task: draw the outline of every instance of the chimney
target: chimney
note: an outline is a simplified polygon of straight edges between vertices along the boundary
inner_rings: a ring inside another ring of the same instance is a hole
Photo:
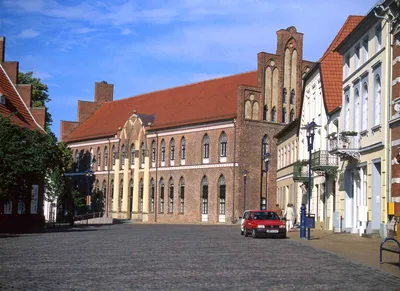
[[[46,109],[45,107],[34,107],[36,108],[31,108],[30,110],[36,121],[43,129],[45,129],[45,125]]]
[[[65,139],[79,124],[78,122],[64,121],[62,119],[60,126],[60,135],[61,141],[65,141]]]
[[[18,73],[19,63],[15,61],[6,61],[8,62],[3,62],[2,65],[5,71],[11,80],[13,84],[17,84],[18,82]]]
[[[104,82],[96,82],[95,85],[95,92],[94,101],[97,103],[101,103],[109,101],[113,101],[113,92],[114,86],[113,84],[109,84],[103,81]]]
[[[3,63],[5,59],[5,41],[6,43],[5,37],[1,36],[0,39],[0,63]]]
[[[32,85],[30,84],[17,84],[17,90],[27,106],[30,108],[32,107]]]

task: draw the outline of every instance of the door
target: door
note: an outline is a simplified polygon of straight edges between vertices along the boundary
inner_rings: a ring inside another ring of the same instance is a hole
[[[380,160],[375,162],[373,160],[372,169],[372,229],[377,230],[381,229],[380,228],[381,218],[381,190],[382,192],[381,185],[381,164]]]
[[[345,228],[349,230],[349,229],[353,228],[353,182],[351,170],[346,170],[345,173],[344,185],[345,191],[345,195],[344,216],[344,220]]]

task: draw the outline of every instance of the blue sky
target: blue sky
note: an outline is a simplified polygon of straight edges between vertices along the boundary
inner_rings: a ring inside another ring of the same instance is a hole
[[[48,85],[51,99],[49,109],[53,116],[53,130],[58,136],[60,120],[77,120],[77,100],[93,101],[94,83],[104,80],[115,85],[114,100],[147,92],[256,69],[257,53],[261,51],[276,53],[276,31],[293,25],[304,34],[303,59],[317,61],[333,39],[348,15],[365,15],[375,4],[377,0],[284,0],[114,0],[110,1],[94,0],[81,1],[77,0],[1,0],[0,34],[6,37],[6,60],[16,60],[20,62],[20,72],[32,71]]]

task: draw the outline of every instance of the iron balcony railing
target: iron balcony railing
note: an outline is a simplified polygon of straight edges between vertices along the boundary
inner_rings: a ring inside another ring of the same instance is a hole
[[[309,177],[308,171],[309,167],[307,162],[305,161],[297,161],[299,162],[295,162],[293,168],[293,180],[296,181],[303,182],[307,182],[308,180],[308,175]]]
[[[320,150],[313,153],[312,154],[312,170],[323,170],[327,168],[337,168],[338,166],[338,156],[336,155],[331,154],[329,151],[325,150]]]
[[[360,147],[360,138],[358,133],[354,132],[341,132],[338,136],[332,139],[330,139],[329,144],[329,151],[331,152],[335,152],[339,151],[341,152],[354,151],[358,151]]]

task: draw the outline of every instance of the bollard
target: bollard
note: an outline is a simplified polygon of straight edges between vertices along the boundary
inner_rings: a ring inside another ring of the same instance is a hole
[[[306,212],[306,208],[305,204],[302,204],[300,210],[300,239],[305,239],[306,235],[305,220]]]

